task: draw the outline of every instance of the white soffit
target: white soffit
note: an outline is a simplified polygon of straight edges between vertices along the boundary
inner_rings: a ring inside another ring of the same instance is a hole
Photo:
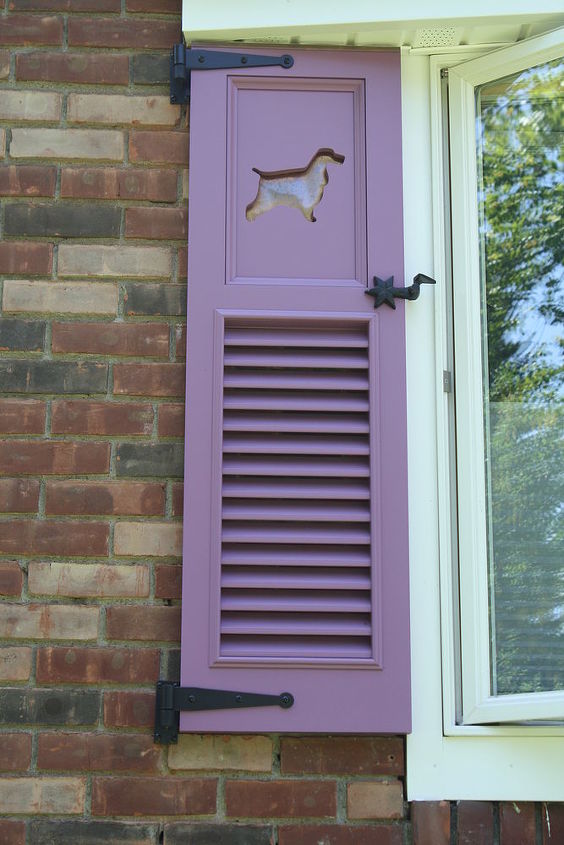
[[[512,43],[564,25],[564,8],[561,0],[477,0],[471,3],[441,0],[396,0],[395,4],[386,0],[350,0],[339,2],[331,0],[209,0],[183,0],[183,29],[187,43],[234,42],[353,47],[392,47],[405,46],[425,52],[438,52],[460,46],[495,45]]]

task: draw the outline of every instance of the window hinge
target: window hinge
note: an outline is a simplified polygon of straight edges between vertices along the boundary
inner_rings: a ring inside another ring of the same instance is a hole
[[[448,68],[441,68],[440,73],[440,77],[443,79],[448,78],[449,73]]]
[[[192,70],[210,70],[215,69],[278,66],[288,69],[292,67],[294,63],[293,56],[286,54],[278,57],[211,50],[191,49],[183,43],[173,45],[170,57],[170,103],[175,104],[184,104],[189,101],[190,93],[190,78]]]
[[[156,700],[154,742],[164,744],[177,743],[178,737],[180,711],[194,711],[247,708],[251,707],[276,706],[287,709],[293,706],[294,696],[286,691],[278,695],[221,690],[193,687],[181,687],[177,682],[159,681],[156,686]]]
[[[443,392],[448,393],[452,393],[452,374],[449,370],[444,370],[442,378],[443,388]]]

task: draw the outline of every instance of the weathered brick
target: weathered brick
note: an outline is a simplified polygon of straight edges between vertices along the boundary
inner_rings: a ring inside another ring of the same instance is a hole
[[[69,23],[69,46],[105,47],[125,49],[131,48],[136,49],[168,49],[180,37],[180,28],[178,23],[155,19],[136,20],[129,18],[117,19],[91,18],[70,18]]]
[[[59,556],[107,556],[108,550],[109,526],[105,523],[56,521],[52,520],[19,519],[0,523],[0,552],[7,554],[22,554],[32,556],[52,555]]]
[[[175,565],[164,564],[155,567],[155,597],[165,599],[177,599],[181,598],[182,575],[182,567]]]
[[[403,786],[399,781],[389,782],[358,782],[349,784],[347,788],[347,814],[350,819],[398,819],[403,817]]]
[[[134,477],[157,476],[169,478],[174,476],[179,477],[183,475],[183,463],[184,443],[156,443],[138,442],[136,443],[120,443],[117,448],[116,457],[117,476],[122,477]]]
[[[65,168],[61,175],[61,196],[67,198],[117,199],[134,200],[148,200],[156,202],[174,202],[177,197],[177,173],[172,170],[154,169],[150,170],[129,168],[125,169],[105,168]]]
[[[158,422],[158,433],[160,437],[180,437],[184,436],[185,413],[185,408],[184,404],[178,404],[163,404],[159,407]]]
[[[38,740],[37,766],[39,770],[67,771],[98,771],[121,772],[159,773],[162,752],[154,743],[153,738],[147,735],[86,733],[57,733],[40,733]]]
[[[10,50],[0,50],[0,79],[4,80],[9,77],[10,69]]]
[[[120,0],[10,0],[8,5],[10,9],[33,11],[43,11],[96,12],[100,13],[105,12],[119,12],[121,8]]]
[[[151,405],[136,403],[123,403],[95,402],[87,400],[75,400],[69,401],[61,400],[53,403],[52,430],[54,434],[66,434],[117,435],[121,434],[134,435],[148,435],[152,433],[153,419],[153,411]]]
[[[85,803],[86,785],[86,778],[58,777],[31,777],[5,778],[0,781],[0,813],[11,814],[53,814],[57,815],[66,814],[78,814],[83,812]]]
[[[144,238],[169,240],[173,239],[186,240],[188,233],[188,221],[187,208],[172,208],[158,207],[154,208],[144,207],[126,209],[125,226],[125,236],[129,238]]]
[[[334,816],[336,812],[336,783],[327,781],[300,781],[294,780],[250,781],[226,781],[225,788],[226,816],[265,818],[288,817],[321,817]]]
[[[177,823],[165,825],[164,838],[164,845],[272,845],[272,828],[244,825],[234,825],[222,823],[218,824],[205,824]]]
[[[129,153],[131,162],[150,162],[160,164],[172,164],[188,166],[189,144],[187,132],[167,131],[134,130],[130,133],[129,146]]]
[[[169,84],[169,57],[160,53],[140,53],[133,56],[131,64],[132,68],[132,80],[134,84],[146,85],[165,84]]]
[[[116,315],[118,307],[118,290],[114,284],[91,282],[87,284],[82,282],[75,283],[69,282],[62,283],[35,281],[6,280],[4,284],[2,304],[5,311],[17,313],[29,312],[110,315]]]
[[[536,830],[535,807],[533,803],[501,802],[499,808],[500,845],[536,845]]]
[[[212,779],[157,778],[153,777],[137,778],[125,777],[121,778],[95,777],[92,784],[92,816],[141,816],[210,815],[215,813],[217,781]]]
[[[116,821],[68,820],[37,820],[31,820],[28,841],[29,845],[152,845],[155,841],[155,829],[149,826]]]
[[[47,605],[0,603],[0,637],[7,639],[50,639],[92,640],[97,638],[100,611],[98,607],[81,607],[73,605]]]
[[[23,688],[0,689],[0,722],[4,724],[33,725],[63,725],[67,727],[76,726],[94,725],[98,720],[100,693],[93,690],[43,689],[31,690]]]
[[[202,770],[264,772],[272,772],[272,740],[267,736],[210,735],[181,734],[178,745],[169,746],[168,763],[170,769],[195,771]]]
[[[59,276],[89,277],[93,276],[104,277],[154,278],[169,277],[171,272],[171,251],[165,247],[142,246],[62,244],[59,248]]]
[[[404,775],[404,764],[403,741],[400,737],[350,737],[346,736],[318,737],[294,737],[288,736],[281,739],[281,773],[286,774],[299,774],[304,773],[321,774],[380,775]]]
[[[0,681],[4,682],[8,681],[12,682],[25,681],[29,678],[31,671],[32,651],[30,647],[2,647],[0,650]]]
[[[31,734],[27,734],[21,732],[8,734],[4,733],[0,733],[0,745],[2,749],[0,756],[0,771],[9,772],[24,771],[29,768],[31,760]]]
[[[157,681],[159,666],[159,652],[155,649],[136,649],[95,647],[87,648],[46,647],[37,652],[37,683],[79,683],[94,684],[99,683],[138,684],[147,684]]]
[[[98,238],[119,236],[121,216],[121,208],[105,205],[49,204],[27,203],[9,203],[5,210],[5,233],[9,236],[21,236]]]
[[[102,473],[109,471],[110,443],[102,443],[34,440],[27,441],[9,440],[0,443],[0,465],[6,473],[39,475],[46,474],[55,474],[59,475],[72,474]]]
[[[558,803],[551,802],[545,803],[541,806],[542,829],[542,841],[543,845],[555,845],[560,841],[564,841],[564,803]]]
[[[117,556],[138,556],[157,557],[180,556],[182,548],[182,526],[177,523],[168,523],[118,522],[115,527],[114,542],[114,551]]]
[[[187,272],[188,252],[187,247],[182,247],[177,250],[178,260],[178,281],[182,282],[186,281],[187,276]]]
[[[149,693],[137,691],[113,691],[104,693],[103,711],[104,725],[108,727],[118,728],[129,727],[146,728],[154,725],[155,695],[154,691]]]
[[[26,829],[25,822],[4,819],[0,821],[0,845],[25,845],[26,839]]]
[[[494,845],[493,804],[489,801],[459,801],[457,809],[457,826],[458,834],[457,845],[474,845],[478,842],[482,845]]]
[[[0,243],[0,274],[5,275],[46,275],[51,273],[52,265],[53,248],[52,244],[27,242],[5,241]]]
[[[109,323],[105,322],[95,323],[76,322],[78,323],[54,323],[52,327],[52,352],[57,353],[83,353],[88,354],[138,357],[142,356],[155,357],[168,357],[169,349],[169,326],[162,323]],[[0,342],[2,338],[2,323],[0,319]]]
[[[180,114],[178,107],[170,104],[169,96],[140,96],[97,94],[70,94],[68,98],[68,112],[67,116],[70,123],[78,123],[120,125],[119,124],[174,127],[179,122]]]
[[[413,836],[413,845],[449,845],[451,839],[450,806],[449,801],[416,801],[411,803],[411,813]]]
[[[0,564],[0,595],[5,596],[20,596],[23,584],[23,573],[17,561],[2,561]]]
[[[283,826],[279,827],[279,845],[313,845],[313,843],[325,845],[403,845],[403,834],[402,827],[398,825],[384,825],[380,824],[376,826],[313,825]]]
[[[0,361],[0,381],[5,391],[17,393],[59,393],[64,394],[105,393],[107,385],[108,371],[107,364],[95,363],[54,361],[44,360],[34,360],[12,359],[7,361]]]
[[[124,143],[123,132],[116,130],[86,129],[26,128],[12,129],[12,138],[10,148],[11,158],[36,158],[62,160],[85,159],[104,161],[122,161],[124,153]]]
[[[31,595],[51,595],[69,597],[92,597],[101,598],[148,597],[150,584],[149,568],[141,564],[132,565],[69,563],[45,562],[30,562],[28,566],[28,588]]]
[[[110,481],[106,482],[61,480],[62,481],[48,481],[46,487],[46,513],[54,515],[69,514],[81,514],[164,515],[164,485],[159,483],[128,482]]]
[[[89,53],[61,53],[45,52],[23,53],[16,55],[16,79],[24,81],[48,81],[62,83],[120,85],[127,85],[129,80],[129,60],[127,56],[113,55],[111,61],[103,54],[98,55]]]
[[[108,640],[127,640],[180,642],[181,609],[177,606],[152,606],[148,605],[140,606],[127,605],[123,606],[108,607],[106,613],[106,635]]]
[[[180,649],[171,648],[163,651],[162,656],[160,672],[160,676],[162,680],[170,681],[174,683],[180,683]]]
[[[129,12],[153,13],[157,10],[155,7],[154,0],[126,0],[126,10]],[[181,0],[160,0],[158,7],[159,14],[174,14],[179,15],[182,10],[182,5]]]
[[[0,17],[0,45],[42,45],[49,46],[62,44],[63,32],[63,23],[62,18],[54,16],[30,16],[26,14],[14,14]]]
[[[182,482],[172,484],[172,516],[182,516],[183,514],[184,486]]]
[[[51,166],[21,165],[7,165],[0,168],[0,196],[30,196],[53,197],[55,192],[56,176],[56,169]]]
[[[43,401],[29,399],[0,399],[0,434],[39,434],[44,432],[46,408]]]
[[[39,499],[39,483],[36,479],[0,478],[0,513],[32,513],[37,511]]]
[[[176,358],[181,359],[186,359],[186,343],[187,339],[186,330],[186,325],[177,325],[175,328],[175,352]]]
[[[44,345],[45,329],[45,323],[38,321],[30,321],[18,319],[4,318],[0,317],[0,351],[41,351]]]
[[[125,288],[125,294],[124,299],[125,311],[127,315],[143,315],[160,316],[164,315],[181,316],[186,314],[186,287],[182,285],[133,283],[126,283]]]
[[[40,123],[51,122],[58,122],[61,116],[62,108],[62,94],[44,91],[12,90],[3,89],[0,101],[0,121],[32,121]]]
[[[183,396],[185,391],[185,365],[181,363],[141,363],[123,364],[114,365],[114,394],[166,397],[174,397]]]

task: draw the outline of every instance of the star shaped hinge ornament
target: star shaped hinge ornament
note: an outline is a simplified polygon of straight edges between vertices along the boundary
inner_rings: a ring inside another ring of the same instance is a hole
[[[420,291],[420,286],[422,283],[431,284],[436,284],[435,280],[428,276],[420,273],[415,276],[411,285],[407,287],[398,288],[393,286],[393,275],[384,280],[376,276],[373,277],[374,286],[364,292],[374,298],[374,309],[385,303],[393,309],[396,310],[395,297],[412,301],[418,299]]]

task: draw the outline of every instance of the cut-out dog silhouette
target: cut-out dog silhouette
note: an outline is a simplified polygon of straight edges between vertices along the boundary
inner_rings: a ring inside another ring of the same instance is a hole
[[[328,181],[327,164],[342,164],[346,157],[329,148],[319,148],[306,167],[295,169],[267,172],[252,168],[259,176],[259,183],[256,197],[246,208],[246,219],[252,221],[262,214],[278,206],[288,206],[298,209],[309,222],[317,222],[312,212],[322,199],[324,188]]]

